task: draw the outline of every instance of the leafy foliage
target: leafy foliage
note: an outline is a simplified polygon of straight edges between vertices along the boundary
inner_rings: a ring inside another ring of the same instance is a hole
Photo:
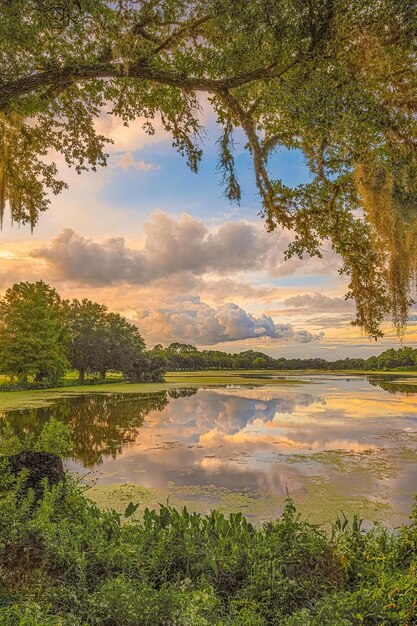
[[[98,372],[104,380],[107,370],[121,371],[127,379],[134,382],[154,382],[163,380],[165,369],[165,360],[153,352],[145,350],[145,344],[137,327],[118,314],[108,312],[107,307],[85,299],[81,301],[75,300],[68,306],[68,322],[70,330],[70,362],[79,372],[80,381],[84,381],[86,373]]]
[[[297,358],[289,359],[281,357],[274,358],[267,354],[257,351],[249,350],[238,353],[228,353],[217,350],[198,350],[195,346],[174,342],[164,349],[161,344],[155,345],[153,352],[166,359],[166,369],[171,371],[224,370],[263,370],[274,370],[333,369],[337,370],[350,369],[363,369],[365,362],[362,358],[348,358],[335,361],[327,361],[321,358],[315,358],[301,359]]]
[[[30,493],[24,492],[23,477],[11,476],[4,461],[1,467],[0,498],[0,621],[8,626],[37,623],[66,625],[87,624],[129,626],[133,624],[221,626],[360,626],[403,626],[416,621],[417,510],[410,524],[394,533],[379,526],[364,532],[359,518],[338,520],[330,537],[318,527],[299,518],[291,501],[287,501],[282,517],[257,530],[239,513],[227,518],[215,511],[205,516],[162,506],[158,512],[146,510],[142,519],[133,523],[123,523],[125,517],[112,511],[99,511],[82,493],[68,476],[66,487],[45,488],[45,496],[35,504]],[[135,505],[130,503],[125,513],[129,516]],[[32,621],[42,614],[42,622]]]
[[[97,355],[100,350],[100,345],[104,327],[104,320],[107,310],[105,306],[83,299],[81,302],[75,299],[68,306],[68,317],[69,335],[70,339],[69,344],[69,359],[72,366],[79,371],[79,375],[80,381],[83,381],[87,372],[94,372],[97,368]]]
[[[35,283],[19,283],[7,290],[5,295],[0,301],[0,371],[18,379],[19,382],[26,383],[29,376],[33,376],[39,382],[47,381],[55,383],[62,377],[68,364],[66,356],[67,338],[65,330],[64,315],[61,299],[56,290],[40,281]]]
[[[108,370],[121,371],[129,381],[162,381],[167,361],[154,351],[146,351],[144,342],[137,327],[118,314],[108,312],[106,306],[84,300],[63,301],[54,289],[41,281],[37,283],[20,283],[13,286],[0,301],[0,342],[0,371],[13,378],[17,377],[20,387],[26,387],[30,376],[36,386],[55,386],[62,378],[67,367],[71,366],[79,371],[79,381],[84,382],[86,373],[99,373],[103,380]]]
[[[417,366],[417,349],[407,346],[405,346],[399,349],[390,349],[383,352],[377,356],[373,356],[366,360],[364,364],[364,369],[375,370],[385,370],[401,368],[408,369],[415,369]]]
[[[0,457],[15,454],[28,449],[38,451],[47,452],[64,456],[70,453],[74,447],[74,442],[71,427],[61,421],[53,417],[43,424],[38,436],[35,437],[33,433],[23,433],[17,434],[10,423],[7,421],[0,427]]]
[[[13,219],[34,224],[49,202],[48,191],[57,194],[66,186],[56,178],[57,167],[46,158],[52,148],[79,172],[106,164],[106,139],[97,130],[95,121],[103,110],[121,118],[125,124],[141,116],[146,131],[152,134],[156,117],[172,136],[173,145],[196,171],[203,151],[199,93],[207,93],[219,125],[219,164],[227,197],[238,202],[241,193],[233,156],[233,133],[238,126],[245,132],[268,228],[285,227],[296,233],[287,255],[321,255],[323,242],[328,240],[344,262],[343,273],[349,277],[349,295],[357,301],[357,323],[375,338],[381,335],[381,320],[390,315],[400,332],[405,323],[416,274],[416,200],[417,196],[415,43],[417,19],[414,0],[212,0],[149,0],[145,2],[97,0],[3,0],[0,5],[0,36],[3,44],[0,56],[0,216],[8,200]],[[291,188],[273,177],[268,166],[271,153],[282,147],[302,150],[310,170],[310,181]]]

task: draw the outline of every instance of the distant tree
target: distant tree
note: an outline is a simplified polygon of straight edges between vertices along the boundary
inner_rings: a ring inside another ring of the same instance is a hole
[[[0,300],[0,371],[12,377],[16,377],[20,383],[26,384],[30,376],[34,377],[37,382],[45,382],[56,383],[61,379],[68,364],[66,356],[67,342],[64,305],[59,295],[55,289],[40,281],[35,283],[24,282],[13,285]]]
[[[163,379],[163,374],[166,368],[166,359],[162,354],[158,360],[158,350],[146,352],[144,341],[137,327],[129,322],[119,314],[107,312],[107,307],[85,299],[81,301],[75,300],[68,306],[68,323],[70,339],[69,346],[69,357],[72,366],[79,371],[79,380],[84,382],[86,373],[98,373],[104,380],[109,369],[123,373],[127,379],[139,381]]]
[[[204,358],[201,352],[194,346],[190,344],[185,344],[177,342],[173,342],[166,348],[164,352],[167,359],[167,366],[170,371],[192,370],[201,369],[204,365]]]
[[[192,371],[206,369],[213,370],[240,370],[244,369],[287,370],[317,369],[321,370],[332,369],[342,370],[347,369],[362,370],[365,362],[362,358],[350,358],[329,362],[322,358],[295,359],[275,358],[262,352],[252,350],[248,350],[238,353],[228,353],[217,350],[207,350],[199,351],[195,346],[174,342],[164,349],[161,344],[154,345],[154,351],[167,359],[167,369],[173,371]],[[408,362],[411,358],[408,349],[403,353]]]
[[[264,369],[268,366],[268,362],[266,358],[258,356],[252,360],[252,366],[256,369]]]
[[[234,361],[237,369],[253,369],[253,362],[254,358],[260,357],[260,353],[255,353],[251,350],[250,350],[235,354]],[[265,357],[267,355],[262,355]]]
[[[406,367],[414,365],[415,363],[416,350],[408,346],[404,346],[398,350],[398,361],[400,367]]]
[[[378,359],[376,356],[372,356],[366,360],[364,364],[364,369],[367,370],[377,370],[378,368]]]
[[[126,379],[132,382],[162,382],[164,379],[164,375],[167,369],[168,359],[162,351],[153,349],[155,350],[144,351],[138,352],[133,360],[131,368],[125,372]]]
[[[392,348],[381,353],[380,355],[371,357],[367,359],[364,365],[364,369],[379,370],[383,370],[412,367],[417,366],[417,349],[407,346],[405,346],[397,350]]]
[[[204,367],[207,369],[235,369],[234,359],[234,355],[226,353],[221,351],[213,350],[204,350],[202,353],[204,357]]]
[[[69,359],[72,367],[78,370],[80,383],[84,381],[86,373],[91,373],[97,371],[98,363],[98,356],[102,350],[102,345],[104,334],[107,307],[93,302],[87,299],[80,300],[74,300],[68,307],[68,316],[67,314],[69,333]]]
[[[359,370],[364,369],[364,365],[365,363],[364,359],[358,358],[347,358],[329,362],[327,362],[322,359],[319,360],[322,362],[321,368],[333,369],[338,370]]]
[[[120,371],[124,373],[131,371],[135,362],[145,350],[145,343],[137,327],[129,322],[119,314],[115,313],[107,313],[104,318],[104,325],[100,326],[99,333],[100,339],[98,348],[95,359],[95,370],[99,372],[104,380],[107,370],[113,370]]]
[[[198,351],[196,347],[190,344],[185,344],[177,342],[173,342],[175,343],[171,343],[168,347],[166,351],[179,354],[185,354],[194,353]]]

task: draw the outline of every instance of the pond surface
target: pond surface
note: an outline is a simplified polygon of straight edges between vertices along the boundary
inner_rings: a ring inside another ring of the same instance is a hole
[[[333,521],[341,509],[348,514],[358,512],[366,520],[381,520],[393,526],[408,519],[417,489],[417,386],[408,383],[400,384],[384,378],[357,376],[309,375],[301,377],[302,382],[256,387],[221,387],[177,390],[151,395],[114,394],[106,393],[67,397],[46,408],[11,411],[0,415],[0,419],[9,421],[16,432],[39,432],[43,423],[53,415],[69,423],[74,431],[75,447],[72,457],[66,460],[67,467],[96,482],[89,495],[101,505],[121,506],[136,497],[150,507],[167,501],[176,506],[185,504],[190,508],[203,511],[216,507],[225,511],[240,510],[256,521],[274,517],[281,511],[284,498],[289,493],[301,511],[315,521]]]

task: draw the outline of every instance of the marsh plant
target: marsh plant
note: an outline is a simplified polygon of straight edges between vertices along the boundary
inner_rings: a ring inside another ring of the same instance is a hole
[[[44,497],[37,501],[25,487],[25,473],[13,475],[5,457],[0,465],[0,623],[9,626],[66,626],[85,625],[124,626],[143,625],[162,626],[304,626],[399,625],[416,624],[417,509],[409,525],[391,532],[378,525],[365,532],[358,517],[350,521],[343,517],[336,522],[331,534],[299,517],[291,500],[287,500],[281,517],[256,529],[240,514],[225,516],[215,511],[206,516],[164,506],[157,511],[146,510],[141,519],[131,522],[137,503],[129,503],[124,513],[100,510],[86,498],[81,487],[69,476],[64,483],[51,488],[45,483]]]

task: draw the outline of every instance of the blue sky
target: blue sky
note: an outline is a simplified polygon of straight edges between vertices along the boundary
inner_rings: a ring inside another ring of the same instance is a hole
[[[260,206],[249,155],[245,152],[239,152],[236,157],[238,176],[242,191],[242,199],[240,206],[225,199],[221,183],[221,174],[217,168],[218,159],[215,150],[215,142],[212,140],[202,158],[198,174],[194,174],[187,165],[185,159],[180,156],[169,146],[148,147],[139,151],[133,151],[133,157],[155,165],[156,169],[139,173],[133,168],[121,169],[116,176],[112,177],[102,192],[102,198],[118,207],[122,207],[135,213],[140,210],[145,217],[154,204],[165,207],[169,214],[178,215],[185,211],[203,220],[248,219],[256,219]],[[308,171],[301,153],[295,150],[283,150],[275,155],[271,163],[271,174],[283,179],[286,184],[295,185],[308,180]]]

